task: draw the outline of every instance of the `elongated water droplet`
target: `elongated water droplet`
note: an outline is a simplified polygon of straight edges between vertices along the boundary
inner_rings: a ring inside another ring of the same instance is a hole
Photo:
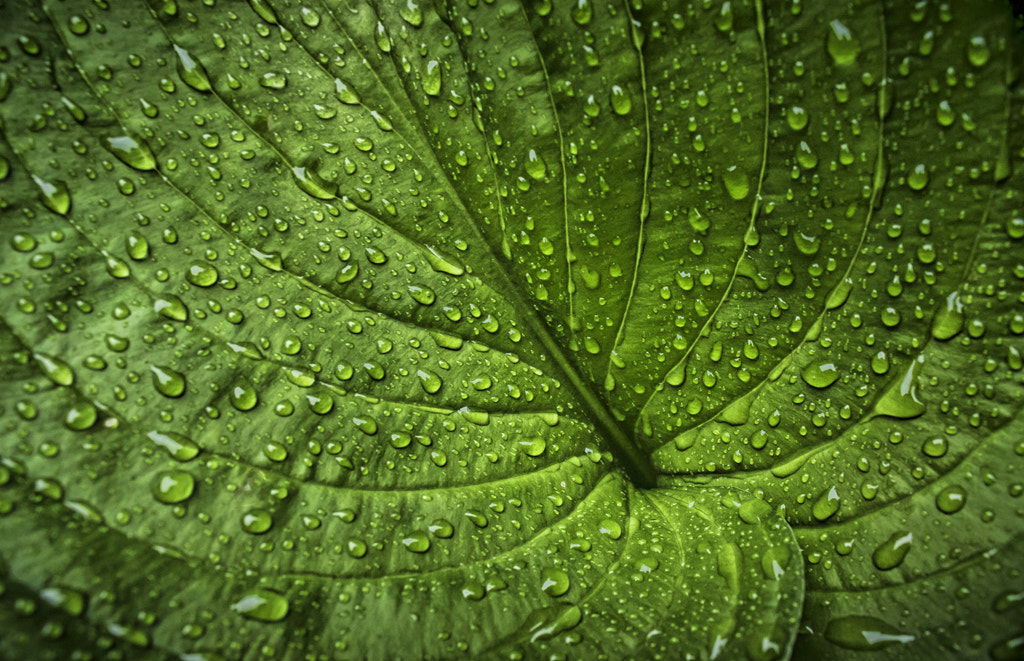
[[[840,498],[837,490],[834,486],[823,492],[815,501],[812,507],[812,515],[819,521],[823,521],[831,517],[839,510],[840,504]]]
[[[457,276],[463,275],[464,271],[463,267],[447,259],[432,247],[426,246],[423,253],[429,265],[436,271],[450,275]]]
[[[285,618],[289,611],[289,603],[286,597],[270,590],[260,588],[253,590],[245,595],[231,606],[232,610],[248,618],[265,622],[276,622]]]
[[[613,85],[611,89],[611,105],[614,112],[619,115],[625,115],[630,112],[632,105],[631,99],[627,92],[620,85]]]
[[[436,60],[428,60],[425,65],[423,72],[422,81],[424,92],[429,95],[436,96],[440,93],[442,84],[441,73],[441,64]]]
[[[174,44],[174,50],[178,56],[177,71],[181,80],[197,91],[208,92],[212,90],[212,86],[209,78],[204,66],[185,49]]]
[[[58,385],[63,386],[70,386],[74,384],[75,378],[74,372],[69,365],[60,359],[45,353],[35,353],[34,357],[37,363],[42,369],[45,375],[52,381]]]
[[[533,178],[537,180],[543,180],[547,173],[547,166],[545,160],[531,148],[527,154],[526,169],[527,173]]]
[[[179,397],[185,392],[186,386],[186,380],[183,374],[169,367],[154,365],[150,367],[152,374],[152,379],[154,387],[159,393],[167,397],[175,398]]]
[[[71,205],[71,197],[70,192],[66,183],[60,180],[47,181],[33,174],[32,178],[40,190],[40,201],[50,210],[60,215],[66,216],[69,212]]]
[[[884,542],[875,549],[872,556],[872,561],[877,568],[884,571],[890,570],[900,565],[904,560],[911,549],[913,540],[913,533],[905,531],[900,531],[893,534]]]
[[[337,193],[338,187],[335,183],[326,181],[320,177],[318,173],[311,167],[302,166],[304,167],[293,167],[292,171],[294,178],[300,189],[316,199],[330,200],[335,198]]]
[[[150,440],[157,445],[163,448],[177,461],[185,462],[194,458],[200,451],[199,447],[190,439],[182,435],[175,432],[169,432],[151,431],[147,435]]]
[[[346,82],[339,78],[335,78],[335,85],[336,88],[335,93],[336,98],[343,103],[349,105],[358,105],[360,102],[360,97],[352,87]]]
[[[731,198],[738,201],[746,198],[750,190],[749,183],[749,179],[745,171],[738,166],[734,165],[726,169],[723,175],[723,182],[727,191]]]
[[[829,621],[823,634],[827,640],[840,647],[847,649],[861,651],[869,651],[883,649],[892,645],[909,643],[915,640],[915,636],[904,634],[887,622],[874,617],[859,615],[850,615]]]
[[[592,6],[592,0],[575,0],[575,1],[570,12],[573,20],[578,24],[582,26],[587,25],[591,20],[593,11]]]
[[[141,171],[149,171],[156,169],[156,159],[146,143],[136,137],[125,135],[118,136],[105,138],[102,144],[113,155],[128,166]]]
[[[835,64],[841,66],[848,66],[854,63],[861,49],[860,41],[856,39],[848,27],[836,18],[829,25],[826,41],[826,49]]]
[[[933,320],[931,331],[934,338],[938,340],[948,340],[960,333],[963,327],[964,320],[962,312],[963,304],[958,290],[948,295]]]
[[[578,625],[582,619],[582,612],[578,606],[574,605],[559,604],[554,606],[534,610],[526,619],[520,629],[526,632],[531,642],[535,642],[550,639]]]

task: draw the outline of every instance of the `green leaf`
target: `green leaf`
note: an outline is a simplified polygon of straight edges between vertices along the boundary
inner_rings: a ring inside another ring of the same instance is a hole
[[[1022,432],[1024,105],[1018,80],[1022,41],[1006,7],[984,0],[937,6],[924,3],[627,2],[181,2],[19,2],[8,11],[0,56],[0,315],[0,657],[33,658],[786,658],[1020,656]]]

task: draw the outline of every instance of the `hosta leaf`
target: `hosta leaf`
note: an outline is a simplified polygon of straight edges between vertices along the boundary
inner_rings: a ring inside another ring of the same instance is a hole
[[[1018,82],[1022,40],[1006,5],[988,0],[944,4],[620,1],[150,2],[20,2],[6,7],[0,67],[0,298],[0,531],[0,655],[16,658],[788,658],[839,658],[850,656],[1016,658],[1021,652],[1021,380],[1024,111]]]

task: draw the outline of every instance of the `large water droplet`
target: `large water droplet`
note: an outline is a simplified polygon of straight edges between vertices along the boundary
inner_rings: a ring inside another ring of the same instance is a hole
[[[912,362],[903,373],[902,377],[894,381],[878,400],[875,405],[871,417],[883,415],[899,418],[912,418],[923,414],[926,408],[923,402],[918,398],[917,391],[918,378],[924,364],[924,359],[923,355]]]
[[[813,362],[805,366],[801,373],[803,380],[810,385],[816,388],[825,388],[833,384],[839,377],[839,371],[833,362],[820,361],[822,362]]]
[[[630,112],[632,105],[631,99],[627,91],[618,85],[613,85],[611,88],[610,98],[613,111],[619,115],[625,115]]]
[[[282,620],[289,613],[289,602],[284,596],[266,589],[255,589],[245,595],[238,601],[232,605],[231,609],[248,618],[266,622],[274,622]]]
[[[156,161],[154,155],[145,142],[132,136],[124,135],[105,138],[102,144],[108,151],[125,164],[137,170],[147,171],[156,169]]]
[[[422,81],[423,88],[425,93],[432,96],[436,96],[440,93],[442,84],[441,67],[440,63],[436,60],[428,60],[425,65],[423,70]]]
[[[856,39],[848,27],[836,18],[830,23],[827,31],[826,48],[834,63],[840,66],[847,66],[854,63],[861,49],[860,41]]]
[[[723,175],[723,182],[727,191],[731,198],[738,201],[746,198],[750,190],[749,179],[745,171],[738,166],[734,165],[726,169]]]
[[[147,434],[149,439],[159,446],[164,448],[174,459],[184,462],[193,459],[200,451],[199,447],[190,439],[182,435],[175,432],[168,432],[152,431]]]
[[[185,501],[193,494],[195,487],[194,477],[189,473],[180,470],[160,472],[156,475],[151,485],[152,494],[158,501],[167,504],[175,504]]]
[[[59,180],[48,181],[32,174],[32,178],[40,190],[40,200],[47,208],[56,213],[65,216],[68,214],[71,206],[71,197],[70,192],[66,183]]]
[[[541,578],[542,584],[540,589],[548,595],[554,597],[559,597],[565,594],[570,589],[570,580],[568,574],[559,568],[547,567],[541,571]]]
[[[150,367],[152,374],[152,381],[155,389],[161,394],[165,396],[174,398],[179,397],[184,393],[186,386],[186,380],[183,374],[169,367],[154,365]]]
[[[181,80],[197,91],[208,92],[212,90],[212,86],[209,78],[204,66],[185,49],[174,44],[174,49],[178,57],[177,70]]]
[[[870,616],[850,615],[829,621],[824,634],[826,639],[838,646],[849,650],[867,651],[883,649],[892,645],[912,642],[916,636],[904,634],[887,622]]]
[[[938,340],[948,340],[960,333],[963,327],[964,320],[962,312],[963,306],[959,291],[954,291],[947,296],[944,305],[940,307],[933,321],[931,331],[934,338]]]
[[[75,376],[73,369],[66,363],[60,359],[45,353],[35,353],[34,357],[37,363],[42,369],[45,375],[52,381],[58,385],[63,386],[70,386],[74,384]]]

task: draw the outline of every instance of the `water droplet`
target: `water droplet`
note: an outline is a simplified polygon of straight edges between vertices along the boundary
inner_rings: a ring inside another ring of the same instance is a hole
[[[936,117],[939,124],[944,127],[952,126],[956,119],[956,115],[951,106],[948,100],[943,100],[938,105],[936,112]]]
[[[167,504],[175,504],[185,501],[193,494],[195,487],[194,477],[189,473],[180,470],[160,472],[156,475],[151,485],[152,494],[158,501]]]
[[[527,173],[535,180],[543,180],[547,174],[547,166],[544,160],[535,150],[531,149],[527,155],[526,168]]]
[[[289,613],[289,602],[284,596],[266,589],[258,588],[246,594],[238,601],[231,606],[232,610],[247,618],[267,622],[276,622],[282,620]]]
[[[990,55],[990,49],[984,36],[975,36],[970,39],[967,49],[967,56],[970,63],[977,67],[983,66],[989,61]]]
[[[156,161],[154,155],[145,142],[132,136],[123,135],[105,138],[102,144],[111,154],[130,167],[142,171],[148,171],[156,169]]]
[[[419,369],[417,372],[421,386],[426,393],[431,394],[435,394],[441,389],[443,382],[440,376],[431,370],[425,369]]]
[[[812,506],[812,515],[819,521],[824,521],[835,514],[839,510],[840,504],[840,498],[837,490],[834,486],[821,493]]]
[[[731,198],[738,201],[746,198],[749,192],[749,180],[745,171],[738,166],[734,165],[727,168],[723,176],[723,182],[727,191]]]
[[[254,508],[244,514],[241,521],[242,529],[247,532],[253,534],[262,534],[270,530],[273,524],[272,516],[270,512],[261,508]]]
[[[961,486],[953,485],[943,489],[937,494],[935,499],[936,507],[942,512],[946,514],[953,514],[960,511],[966,503],[967,493]]]
[[[142,233],[136,230],[132,230],[127,236],[125,242],[127,251],[129,255],[133,260],[140,261],[146,259],[149,255],[149,246],[148,241]]]
[[[84,431],[93,427],[98,420],[99,414],[95,406],[88,402],[77,402],[69,407],[65,414],[64,423],[67,428],[76,431]]]
[[[622,534],[622,527],[617,521],[610,519],[603,519],[598,526],[598,531],[602,534],[606,535],[611,539],[616,540],[620,538]]]
[[[816,388],[825,388],[833,384],[839,377],[839,371],[833,362],[812,362],[805,366],[801,373],[803,380],[810,385]]]
[[[190,266],[186,272],[186,280],[196,286],[205,288],[210,287],[216,283],[219,277],[219,272],[212,264],[197,262]]]
[[[947,295],[944,305],[940,307],[933,321],[931,332],[935,339],[944,341],[953,338],[962,331],[964,321],[963,314],[963,304],[958,290]]]
[[[73,369],[66,363],[60,359],[45,353],[35,353],[33,356],[39,366],[47,377],[56,384],[62,386],[72,386],[75,380],[75,375]]]
[[[304,167],[292,167],[293,176],[300,189],[311,196],[318,199],[329,200],[336,198],[338,187],[336,183],[326,181],[311,167],[302,166]]]
[[[546,447],[546,441],[540,436],[519,441],[519,445],[524,452],[531,457],[538,457],[544,454]]]
[[[898,566],[904,561],[912,546],[913,533],[905,531],[900,531],[893,534],[884,542],[876,548],[872,555],[872,561],[877,568],[884,571],[890,570]]]
[[[909,643],[915,640],[915,636],[903,634],[889,623],[873,617],[858,615],[851,615],[842,617],[829,621],[826,627],[824,635],[827,640],[840,647],[847,649],[861,651],[869,651],[883,649],[892,645]]]
[[[383,53],[389,53],[392,49],[392,43],[384,24],[378,21],[375,31],[375,40],[378,47]]]
[[[444,539],[451,538],[454,534],[454,526],[448,521],[444,519],[435,519],[428,528],[428,531],[436,537]]]
[[[401,542],[408,551],[416,553],[425,553],[430,549],[431,543],[427,533],[422,531],[414,531],[402,538]]]
[[[531,642],[547,640],[578,625],[582,619],[582,612],[578,606],[572,605],[560,604],[553,606],[534,610],[525,620],[520,629],[526,632],[530,637]]]
[[[154,300],[154,311],[162,316],[175,321],[186,321],[188,317],[188,311],[181,299],[173,294],[166,294]]]
[[[425,93],[432,96],[436,96],[440,94],[442,84],[441,67],[440,63],[436,60],[428,60],[424,67],[422,77],[422,84]]]
[[[278,72],[265,72],[259,79],[260,86],[269,89],[277,90],[284,89],[287,84],[287,78],[285,74]]]
[[[592,15],[592,0],[576,0],[574,5],[571,10],[572,19],[579,25],[584,26],[590,22]]]
[[[147,435],[150,440],[167,451],[171,457],[178,461],[185,462],[190,460],[199,454],[200,448],[190,439],[182,435],[175,432],[169,432],[151,431]]]
[[[547,567],[541,571],[541,579],[542,583],[541,588],[543,592],[552,597],[559,597],[565,594],[570,589],[570,580],[568,574],[563,570],[551,567]]]
[[[794,130],[801,130],[807,126],[809,117],[805,109],[798,106],[794,106],[789,109],[786,116],[789,126]]]
[[[152,381],[155,389],[164,396],[174,398],[179,397],[185,392],[186,384],[185,376],[181,373],[168,367],[162,366],[154,365],[150,367],[152,374]]]
[[[201,92],[208,92],[212,90],[212,86],[209,78],[204,66],[185,49],[174,44],[174,49],[178,57],[177,70],[179,77],[188,85],[194,89]]]
[[[278,19],[272,7],[268,6],[265,0],[249,0],[250,6],[261,19],[274,25],[278,25]]]
[[[610,95],[612,110],[619,115],[625,115],[630,112],[632,105],[631,99],[627,92],[620,85],[612,85]]]
[[[860,41],[854,37],[849,28],[836,18],[830,24],[827,32],[826,49],[835,64],[841,66],[847,66],[854,63],[861,49]]]
[[[915,166],[913,170],[907,179],[908,185],[914,190],[919,191],[924,189],[927,185],[929,181],[929,177],[926,165],[922,163]]]
[[[49,587],[40,590],[39,595],[42,600],[53,607],[63,610],[67,613],[74,617],[78,617],[84,613],[87,600],[86,595],[76,590],[60,587]]]
[[[66,216],[70,210],[71,204],[71,197],[70,192],[66,183],[60,180],[48,181],[42,179],[36,175],[32,175],[32,178],[40,190],[40,201],[50,210],[60,215]]]
[[[240,411],[248,411],[253,409],[258,403],[258,394],[256,390],[249,381],[242,378],[233,386],[229,394],[231,403],[233,407]]]

